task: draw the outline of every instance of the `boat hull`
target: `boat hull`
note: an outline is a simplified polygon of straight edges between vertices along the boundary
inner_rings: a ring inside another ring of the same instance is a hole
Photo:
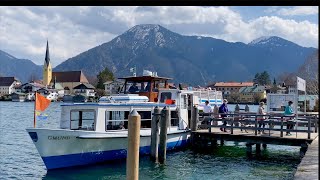
[[[97,133],[86,131],[58,130],[44,129],[34,128],[36,129],[27,129],[27,130],[37,149],[45,165],[48,170],[53,169],[63,168],[84,165],[92,164],[120,159],[125,159],[127,156],[127,132]],[[187,145],[190,136],[190,132],[184,131],[179,132],[168,133],[167,144],[167,150],[171,150],[184,147]],[[150,149],[151,139],[149,131],[141,132],[140,145],[140,155],[145,155],[150,153]]]

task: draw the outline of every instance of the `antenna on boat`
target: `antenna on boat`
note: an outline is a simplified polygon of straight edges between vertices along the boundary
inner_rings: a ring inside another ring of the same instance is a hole
[[[132,72],[134,77],[136,77],[136,66],[132,67],[134,68],[130,68],[130,72]]]

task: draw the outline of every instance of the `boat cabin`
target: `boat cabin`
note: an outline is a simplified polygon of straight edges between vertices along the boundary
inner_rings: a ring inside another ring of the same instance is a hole
[[[171,80],[171,78],[162,77],[150,76],[143,76],[137,77],[131,76],[133,77],[128,77],[118,78],[125,80],[124,87],[124,91],[123,89],[124,94],[137,94],[140,96],[144,96],[148,97],[150,102],[157,102],[158,100],[158,94],[160,89],[169,89],[168,79],[169,80]]]
[[[128,130],[128,121],[130,112],[134,109],[138,112],[141,117],[141,129],[147,128],[151,128],[152,113],[157,105],[162,110],[165,106],[169,108],[170,114],[171,119],[170,128],[176,129],[180,129],[179,124],[178,116],[176,110],[177,110],[175,105],[160,104],[149,102],[145,103],[82,103],[66,104],[62,105],[61,117],[60,126],[61,129],[80,130],[88,131],[105,132],[117,130]]]

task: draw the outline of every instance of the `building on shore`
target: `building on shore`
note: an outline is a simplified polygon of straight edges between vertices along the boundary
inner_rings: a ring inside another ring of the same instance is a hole
[[[239,93],[240,97],[240,101],[242,102],[251,103],[257,103],[264,99],[266,99],[266,93],[265,86],[260,86],[257,84],[255,84],[255,85],[247,87],[244,87],[240,88]]]
[[[16,90],[15,88],[21,85],[21,80],[20,82],[17,78],[13,77],[0,77],[0,96],[7,95],[9,95],[15,92]]]
[[[51,80],[50,85],[52,87],[54,87],[54,84],[57,83],[61,86],[66,90],[69,90],[69,93],[73,93],[75,87],[81,84],[89,84],[89,83],[86,77],[82,71],[68,71],[64,72],[52,72],[53,79]],[[65,92],[66,94],[66,91]]]
[[[92,87],[92,85],[88,83],[83,83],[85,84],[81,84],[73,88],[74,90],[74,94],[79,95],[81,95],[87,97],[95,97],[95,93],[94,89],[95,89],[93,85]]]
[[[254,83],[252,82],[217,82],[217,83],[207,86],[213,88],[214,88],[217,90],[222,92],[224,98],[227,99],[228,99],[229,102],[240,102],[240,97],[239,90],[244,87],[249,87],[254,85]]]

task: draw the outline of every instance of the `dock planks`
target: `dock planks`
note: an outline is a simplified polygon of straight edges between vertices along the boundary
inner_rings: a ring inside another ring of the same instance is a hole
[[[306,153],[298,167],[294,177],[295,180],[318,180],[319,178],[319,174],[318,176],[319,170],[319,154],[318,137],[316,137],[308,148],[307,152]]]

